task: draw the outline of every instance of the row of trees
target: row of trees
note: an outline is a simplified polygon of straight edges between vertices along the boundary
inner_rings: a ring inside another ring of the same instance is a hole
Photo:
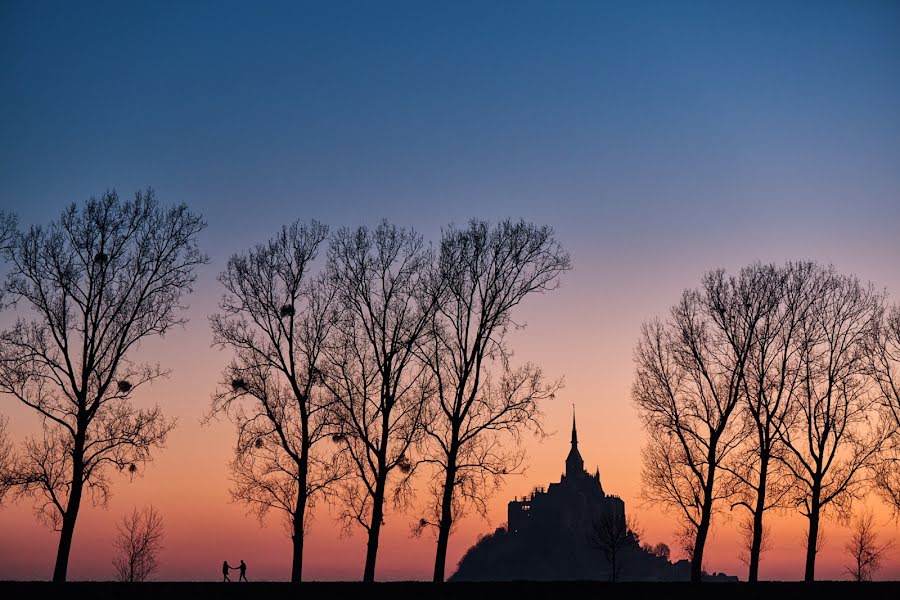
[[[359,526],[368,534],[364,581],[374,580],[380,533],[388,500],[398,507],[410,501],[412,476],[422,468],[430,482],[431,511],[419,521],[417,529],[433,528],[438,536],[433,579],[443,582],[448,541],[453,525],[469,506],[484,511],[484,501],[504,476],[519,469],[523,460],[517,437],[526,430],[540,431],[539,401],[551,397],[560,384],[546,381],[540,369],[532,364],[513,366],[506,340],[512,309],[530,294],[555,288],[562,273],[570,268],[569,258],[547,228],[507,220],[495,226],[474,220],[465,228],[447,227],[436,252],[415,232],[383,222],[375,229],[341,229],[329,238],[326,226],[315,222],[287,226],[269,242],[231,258],[220,280],[226,291],[220,305],[222,312],[210,317],[216,344],[233,352],[234,359],[225,372],[208,416],[225,414],[237,424],[239,436],[233,468],[236,484],[233,494],[263,516],[275,507],[286,515],[294,546],[292,581],[301,580],[303,542],[309,512],[318,497],[333,493],[341,502],[341,518],[347,527]],[[325,267],[313,274],[312,263],[327,242]]]
[[[798,509],[807,519],[805,580],[814,580],[816,556],[821,540],[821,519],[830,513],[845,521],[850,515],[851,505],[871,485],[900,512],[900,306],[889,307],[884,293],[851,277],[809,261],[780,266],[755,264],[730,277],[722,269],[706,274],[699,288],[685,291],[666,319],[645,323],[635,352],[636,372],[632,395],[649,436],[643,452],[643,493],[648,500],[675,509],[683,520],[681,543],[691,559],[691,579],[700,581],[705,546],[714,514],[722,507],[746,511],[748,579],[755,582],[765,544],[766,516],[772,510]]]
[[[523,458],[519,437],[530,430],[541,434],[539,405],[560,387],[532,363],[513,364],[507,338],[514,308],[529,295],[554,289],[572,264],[550,228],[506,220],[493,225],[480,221],[444,229],[436,249],[414,231],[389,224],[334,231],[315,221],[284,226],[271,240],[231,257],[219,278],[224,291],[218,313],[209,317],[215,344],[232,354],[204,420],[225,416],[237,426],[237,443],[232,463],[233,495],[262,519],[274,510],[284,515],[293,543],[292,582],[302,579],[303,542],[316,501],[338,499],[344,524],[368,533],[364,581],[374,580],[380,533],[388,507],[408,504],[417,472],[429,480],[430,509],[414,529],[436,531],[435,580],[443,582],[448,540],[454,524],[467,509],[485,511],[485,500],[506,475],[520,470]],[[43,434],[26,439],[19,450],[0,439],[1,493],[7,490],[36,499],[38,515],[61,533],[53,580],[65,580],[74,527],[84,493],[105,504],[115,470],[138,473],[175,425],[156,408],[136,408],[131,401],[135,390],[169,373],[157,365],[138,363],[133,354],[140,341],[185,324],[182,299],[191,291],[196,267],[209,261],[195,241],[206,223],[184,205],[161,209],[150,190],[124,202],[113,192],[70,208],[48,226],[19,231],[12,216],[2,218],[3,253],[9,267],[3,290],[20,315],[14,325],[0,334],[0,390],[36,411],[42,418]]]

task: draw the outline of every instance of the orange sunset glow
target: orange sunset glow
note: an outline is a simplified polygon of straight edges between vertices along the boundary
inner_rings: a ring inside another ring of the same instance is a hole
[[[565,376],[565,389],[543,406],[548,439],[527,439],[528,468],[525,474],[511,477],[492,498],[488,523],[474,515],[467,517],[452,536],[448,561],[453,566],[475,539],[505,522],[507,501],[560,478],[568,446],[572,403],[577,411],[580,446],[588,471],[598,466],[605,489],[624,498],[627,509],[637,514],[647,539],[673,544],[673,519],[642,503],[640,496],[640,452],[644,436],[629,396],[633,369],[631,350],[642,320],[664,312],[686,283],[665,281],[647,287],[621,271],[612,257],[602,263],[580,265],[578,250],[572,251],[575,267],[558,292],[530,299],[517,316],[528,328],[514,334],[516,354],[542,364],[549,374]],[[253,564],[259,578],[282,579],[288,571],[290,551],[283,523],[274,517],[263,527],[229,499],[228,463],[234,441],[233,427],[225,421],[202,427],[199,422],[208,407],[210,392],[227,358],[194,330],[207,331],[203,315],[214,310],[215,297],[200,292],[192,298],[192,322],[186,329],[141,348],[141,353],[174,368],[172,376],[143,392],[180,421],[167,446],[141,477],[122,476],[107,509],[86,508],[80,524],[71,571],[77,578],[101,579],[109,572],[116,518],[132,506],[153,503],[165,517],[168,530],[161,577],[191,580],[216,574],[219,556],[242,556]],[[324,505],[318,507],[308,542],[307,574],[313,579],[358,579],[361,573],[366,541],[360,530],[346,536]],[[42,579],[52,568],[56,537],[35,521],[28,501],[3,508],[5,569],[26,579]],[[433,560],[433,537],[413,538],[409,532],[417,517],[414,508],[402,513],[388,512],[377,578],[386,580],[428,578]],[[788,513],[773,518],[773,547],[762,563],[763,578],[794,579],[802,576],[804,518]],[[715,527],[708,558],[709,569],[743,574],[745,568],[737,557],[736,519],[722,520]],[[827,543],[820,558],[823,576],[841,577],[844,559],[841,550],[849,531],[836,522],[825,523]],[[15,431],[24,435],[37,429],[37,420],[24,409],[7,404],[4,412],[13,422],[27,424]],[[872,497],[868,503],[876,512],[886,536],[896,536],[900,530],[885,504]],[[886,277],[893,265],[874,270],[859,262],[856,271]],[[881,577],[900,578],[900,564],[893,560]],[[593,282],[619,280],[618,290]],[[624,293],[631,283],[640,293]],[[212,286],[212,267],[204,279]],[[900,287],[900,280],[893,279],[891,289]],[[606,307],[600,314],[593,303]]]

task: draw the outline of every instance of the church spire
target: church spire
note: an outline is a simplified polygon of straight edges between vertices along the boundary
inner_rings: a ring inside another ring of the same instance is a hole
[[[573,403],[573,412],[572,433],[572,437],[571,442],[573,449],[577,447],[577,435],[575,415],[575,408]]]
[[[571,448],[566,461],[566,477],[579,477],[584,473],[583,464],[583,460],[577,448],[577,433],[575,419],[574,403],[573,406],[573,418],[572,433]]]

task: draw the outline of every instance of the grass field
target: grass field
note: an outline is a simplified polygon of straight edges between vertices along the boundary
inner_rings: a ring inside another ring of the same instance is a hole
[[[900,582],[882,582],[859,584],[847,582],[818,582],[811,584],[796,582],[730,583],[707,583],[695,586],[687,583],[625,583],[613,584],[597,582],[533,582],[453,583],[438,585],[422,582],[396,582],[369,584],[342,582],[310,582],[295,586],[288,583],[264,582],[255,583],[167,582],[128,584],[109,582],[74,582],[58,585],[46,582],[0,582],[0,599],[19,600],[36,600],[40,598],[72,598],[98,600],[162,599],[167,600],[237,599],[272,600],[371,600],[384,598],[392,600],[535,600],[539,599],[556,600],[585,599],[598,600],[625,598],[660,600],[687,597],[700,599],[738,600],[752,598],[802,600],[813,598],[840,598],[845,600],[900,599]]]

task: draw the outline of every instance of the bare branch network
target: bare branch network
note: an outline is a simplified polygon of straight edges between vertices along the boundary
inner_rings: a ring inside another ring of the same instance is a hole
[[[436,251],[417,232],[382,221],[376,228],[342,228],[329,237],[327,226],[313,221],[285,226],[273,239],[231,259],[219,279],[225,289],[219,313],[210,317],[216,345],[231,350],[233,358],[214,397],[207,420],[223,414],[235,423],[238,433],[233,469],[233,496],[262,520],[274,509],[284,516],[293,544],[292,581],[302,581],[303,541],[317,500],[328,497],[346,531],[362,528],[368,541],[363,579],[373,581],[381,529],[388,512],[409,508],[415,475],[428,477],[429,511],[414,528],[419,531],[433,522],[438,539],[434,579],[443,582],[447,543],[453,524],[469,506],[484,514],[487,499],[506,475],[520,471],[525,457],[519,440],[526,431],[542,434],[539,406],[559,389],[561,381],[546,383],[541,368],[529,363],[515,364],[505,339],[514,308],[528,295],[555,289],[571,262],[548,228],[509,220],[492,225],[480,221],[446,228]],[[324,247],[324,261],[315,264]]]
[[[0,391],[31,409],[42,418],[43,433],[26,440],[6,478],[20,496],[33,497],[39,518],[61,532],[53,580],[65,581],[73,533],[84,492],[89,493],[95,504],[104,505],[111,491],[112,473],[121,470],[133,475],[151,458],[152,450],[162,447],[175,422],[164,417],[159,407],[138,408],[131,403],[136,391],[168,373],[158,365],[135,363],[132,357],[141,340],[158,336],[186,323],[181,299],[191,291],[195,268],[208,260],[197,248],[196,237],[206,224],[183,205],[160,208],[152,190],[137,193],[132,200],[121,200],[114,191],[80,205],[73,204],[46,227],[34,226],[20,231],[7,219],[3,221],[3,253],[10,270],[3,285],[4,299],[12,303],[19,317],[12,327],[0,333]]]
[[[476,221],[445,227],[434,245],[413,230],[388,223],[332,231],[317,221],[286,224],[267,241],[232,255],[218,279],[222,294],[217,313],[209,316],[214,345],[229,354],[203,422],[224,418],[236,427],[231,494],[261,521],[278,514],[292,542],[292,581],[302,581],[304,541],[320,503],[333,506],[347,533],[360,528],[367,537],[363,580],[374,581],[382,525],[393,516],[416,505],[412,533],[435,533],[434,581],[444,581],[449,539],[459,519],[471,512],[486,516],[488,500],[508,476],[525,469],[524,437],[544,435],[542,408],[563,388],[562,378],[548,378],[539,364],[516,359],[507,334],[518,327],[513,316],[525,299],[557,289],[572,262],[551,228],[520,220]],[[850,522],[855,502],[872,488],[900,513],[900,310],[870,284],[810,261],[779,265],[752,264],[733,276],[716,269],[683,294],[666,317],[644,323],[634,354],[636,369],[631,395],[646,429],[642,476],[644,497],[679,516],[679,543],[690,559],[692,580],[701,580],[705,547],[715,518],[729,512],[739,514],[749,579],[755,580],[768,543],[767,514],[797,510],[808,520],[805,577],[812,581],[825,517]],[[41,433],[13,445],[6,420],[0,418],[0,499],[30,497],[40,519],[60,534],[53,580],[65,581],[75,526],[84,495],[104,506],[117,472],[137,476],[176,425],[156,406],[139,406],[137,393],[169,373],[164,367],[135,359],[137,345],[186,324],[184,300],[193,288],[196,268],[208,262],[196,242],[206,223],[184,205],[161,207],[150,189],[124,201],[113,191],[70,207],[46,226],[21,228],[14,217],[0,212],[0,250],[8,266],[0,301],[18,317],[0,336],[0,393],[34,412],[43,425]],[[124,580],[141,581],[157,569],[163,519],[150,507],[123,519],[115,568]],[[638,547],[639,533],[625,515],[595,526],[595,540],[617,575],[619,547]],[[872,527],[857,520],[854,578],[872,577],[886,548],[872,540]],[[669,560],[664,544],[650,551]],[[412,503],[417,487],[426,499]]]
[[[632,394],[650,439],[643,452],[643,494],[648,501],[676,510],[682,521],[682,543],[692,562],[692,580],[700,581],[703,553],[714,514],[724,506],[745,512],[743,558],[749,566],[749,580],[756,580],[761,556],[767,548],[767,527],[763,517],[771,510],[798,510],[808,520],[805,579],[814,580],[816,556],[821,545],[821,519],[830,514],[847,523],[854,503],[872,485],[899,510],[896,455],[898,428],[897,376],[900,363],[897,308],[886,308],[886,295],[852,277],[809,261],[780,266],[755,264],[730,277],[720,270],[707,273],[699,289],[686,290],[666,321],[658,320],[645,324],[635,354],[637,371]]]

